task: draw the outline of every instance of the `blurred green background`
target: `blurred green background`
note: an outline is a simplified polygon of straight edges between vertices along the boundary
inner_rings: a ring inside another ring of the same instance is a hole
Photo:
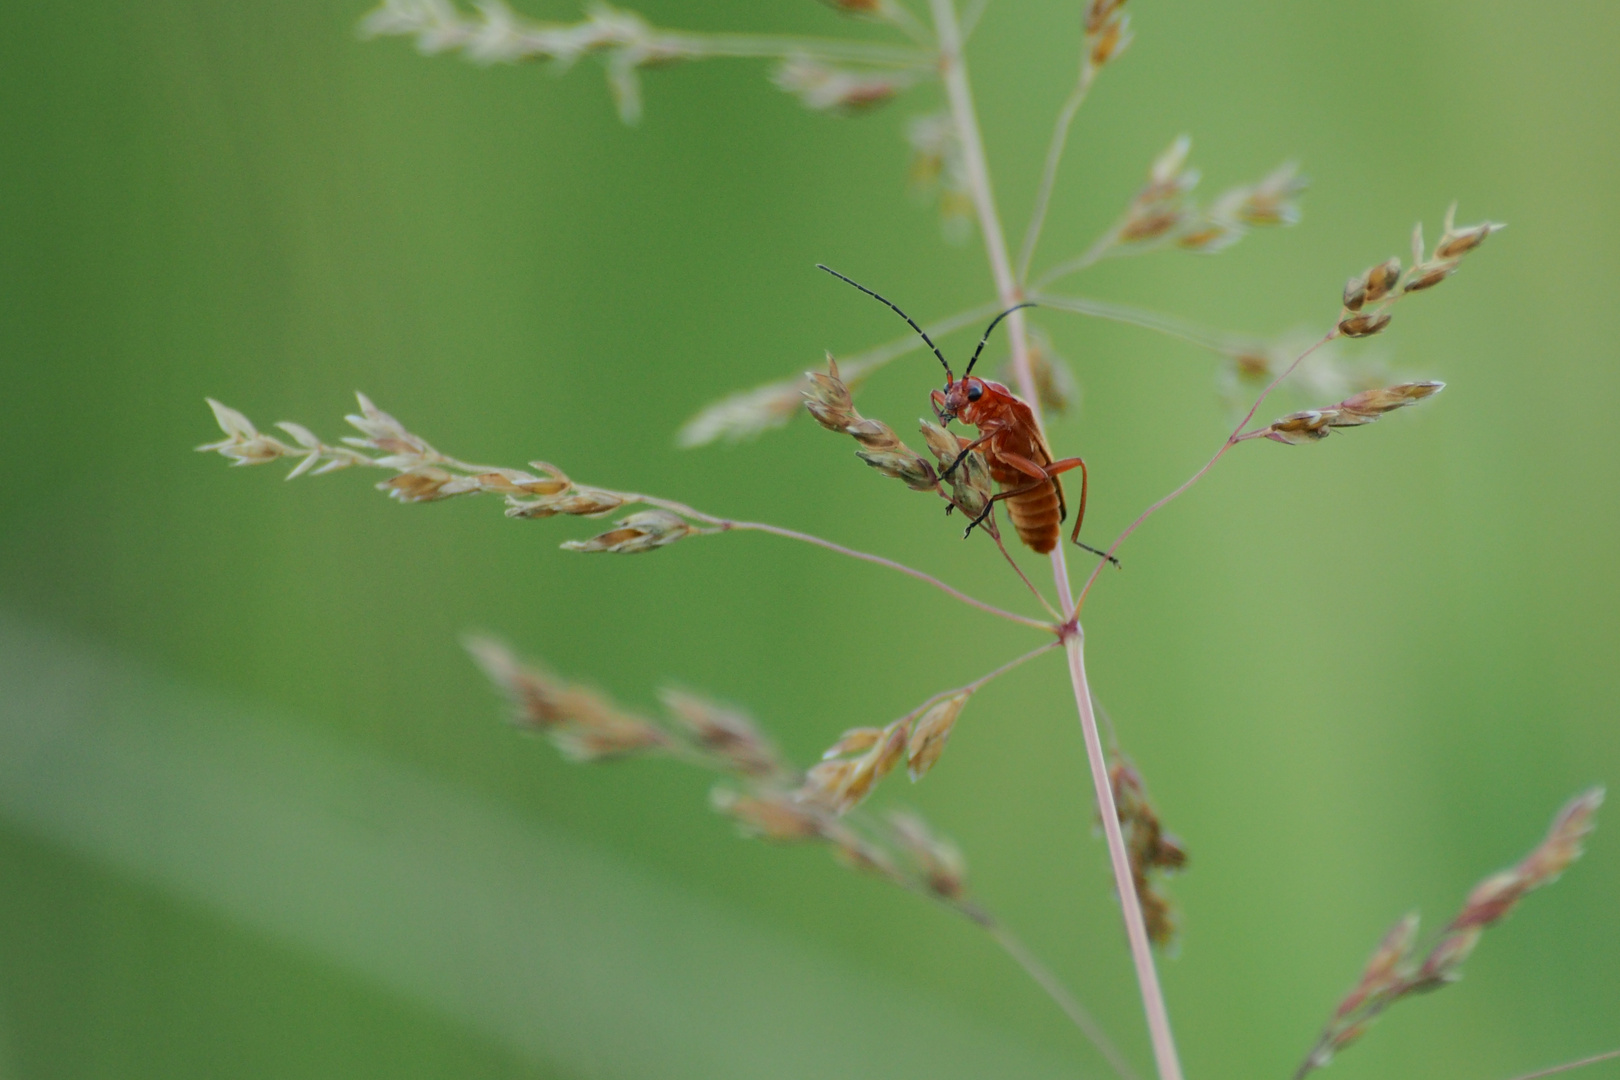
[[[360,4],[10,4],[0,16],[0,308],[5,469],[0,564],[0,1076],[462,1077],[1103,1075],[1102,1065],[1049,1003],[971,927],[810,851],[741,843],[705,806],[706,778],[657,762],[576,768],[510,731],[456,637],[477,626],[639,705],[671,679],[746,705],[803,761],[848,726],[883,722],[1034,643],[901,577],[757,535],[694,541],[634,560],[558,552],[592,523],[504,520],[492,499],[401,508],[353,473],[282,484],[279,468],[233,471],[190,447],[217,437],[203,395],[336,438],[358,388],[445,450],[480,461],[552,460],[588,482],[653,492],[898,556],[1008,606],[1028,603],[992,555],[805,421],[738,448],[674,451],[678,424],[717,397],[897,335],[893,317],[810,268],[826,260],[934,319],[989,295],[979,243],[952,246],[904,189],[906,118],[937,106],[932,86],[856,120],[809,113],[749,63],[718,62],[649,73],[643,126],[620,127],[597,70],[488,69],[354,36]],[[1042,252],[1048,262],[1079,249],[1114,218],[1161,147],[1186,130],[1212,193],[1297,156],[1313,180],[1300,228],[1256,235],[1215,259],[1169,254],[1104,264],[1072,289],[1261,334],[1329,324],[1344,276],[1397,252],[1420,217],[1435,237],[1445,205],[1512,226],[1360,353],[1450,386],[1437,401],[1314,447],[1246,446],[1138,535],[1087,608],[1094,685],[1194,863],[1175,883],[1185,941],[1161,966],[1190,1077],[1286,1076],[1386,926],[1414,906],[1439,925],[1480,877],[1520,857],[1570,794],[1620,775],[1615,443],[1620,11],[1606,2],[1143,0],[1133,49],[1102,79],[1080,118]],[[1145,1069],[1147,1054],[1066,682],[1052,657],[981,694],[928,782],[882,793],[920,807],[967,850],[979,895],[1057,967]],[[1578,867],[1487,937],[1460,986],[1395,1010],[1330,1076],[1498,1078],[1620,1044],[1620,847],[1611,821]],[[1141,331],[1049,312],[1039,317],[1083,383],[1084,406],[1052,429],[1059,454],[1084,453],[1093,469],[1088,536],[1105,539],[1202,462],[1230,423],[1208,353]],[[969,53],[1002,208],[1017,235],[1079,38],[1076,2],[996,0]],[[663,25],[883,35],[814,5],[649,0],[638,8]],[[873,379],[860,407],[905,429],[939,374],[915,357]],[[572,4],[549,0],[526,14],[572,19]]]

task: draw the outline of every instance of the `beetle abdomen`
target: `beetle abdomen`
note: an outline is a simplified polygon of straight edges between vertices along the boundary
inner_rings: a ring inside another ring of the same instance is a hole
[[[1028,547],[1040,554],[1047,554],[1059,543],[1063,504],[1058,487],[1059,481],[1053,478],[1026,492],[1005,499],[1003,503],[1020,538]],[[1004,490],[1013,490],[1028,485],[1033,478],[1015,469],[993,467],[992,476]]]

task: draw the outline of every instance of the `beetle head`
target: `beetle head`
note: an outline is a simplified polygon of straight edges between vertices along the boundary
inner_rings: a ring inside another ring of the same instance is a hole
[[[932,391],[931,398],[934,408],[942,423],[947,423],[960,417],[967,423],[974,423],[972,417],[976,410],[976,406],[987,391],[987,384],[977,377],[968,376],[948,381],[944,389]]]

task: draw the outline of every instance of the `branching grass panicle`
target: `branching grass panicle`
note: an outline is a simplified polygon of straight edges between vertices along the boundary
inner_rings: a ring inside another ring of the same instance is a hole
[[[721,59],[768,62],[768,81],[809,108],[856,116],[907,96],[931,99],[906,126],[912,190],[935,203],[946,237],[982,242],[990,274],[981,302],[839,360],[830,355],[803,374],[761,372],[769,381],[720,400],[685,423],[676,438],[684,448],[756,437],[804,412],[823,428],[855,441],[854,457],[901,488],[938,497],[958,522],[983,523],[975,543],[992,546],[1028,592],[1022,612],[990,603],[894,559],[767,523],[734,520],[653,495],[595,487],[542,460],[520,468],[475,464],[444,454],[363,396],[349,422],[357,433],[330,444],[297,422],[266,434],[241,412],[209,399],[223,438],[199,447],[243,466],[287,462],[289,479],[363,468],[389,474],[375,486],[402,504],[494,494],[510,519],[614,518],[601,532],[560,542],[568,552],[631,555],[728,533],[761,532],[902,573],[969,606],[1033,632],[1029,649],[967,683],[943,688],[900,717],[844,730],[814,764],[789,762],[748,714],[683,687],[662,689],[663,717],[648,716],[545,669],[489,635],[468,637],[465,648],[509,702],[513,724],[548,740],[571,761],[665,758],[715,774],[711,803],[749,838],[825,847],[843,864],[947,908],[988,934],[1085,1035],[1104,1065],[1129,1080],[1134,1068],[1062,981],[971,893],[964,853],[909,810],[871,811],[869,800],[902,766],[913,783],[939,769],[956,725],[977,723],[975,696],[990,680],[1047,672],[1046,653],[1063,653],[1158,1080],[1181,1080],[1183,1073],[1154,954],[1175,939],[1176,915],[1162,878],[1189,865],[1188,851],[1161,823],[1142,774],[1117,745],[1105,748],[1085,664],[1082,604],[1130,536],[1243,443],[1310,444],[1434,397],[1444,384],[1353,369],[1341,354],[1345,342],[1386,333],[1399,303],[1446,283],[1501,224],[1456,225],[1453,206],[1431,251],[1416,228],[1409,264],[1394,256],[1350,278],[1340,294],[1324,283],[1324,304],[1340,299],[1339,316],[1306,335],[1279,339],[1205,327],[1163,312],[1056,290],[1105,259],[1218,254],[1252,233],[1296,224],[1306,179],[1291,161],[1202,201],[1189,136],[1180,135],[1150,164],[1140,189],[1113,197],[1114,222],[1090,244],[1043,262],[1040,244],[1075,120],[1098,80],[1125,57],[1135,34],[1124,0],[1084,0],[1072,13],[1083,33],[1070,92],[1059,103],[1029,217],[1016,252],[1008,244],[976,113],[965,46],[987,5],[928,0],[926,13],[900,0],[827,0],[828,16],[875,24],[888,38],[689,32],[658,27],[635,13],[597,3],[576,23],[540,22],[492,0],[467,9],[449,0],[387,0],[361,22],[364,37],[409,37],[425,55],[454,53],[480,64],[600,62],[619,117],[634,124],[645,114],[644,82],[669,65]],[[1064,496],[1042,425],[1043,409],[1062,410],[1075,396],[1075,377],[1036,321],[1052,314],[1111,320],[1194,343],[1223,357],[1225,390],[1243,416],[1192,475],[1142,511],[1107,547],[1076,594],[1063,542],[1049,552],[1050,587],[1037,587],[1008,549],[997,511],[1026,512],[1029,499]],[[1386,936],[1296,1072],[1295,1080],[1328,1063],[1395,1002],[1448,984],[1489,927],[1575,861],[1603,796],[1595,788],[1566,805],[1545,841],[1518,865],[1484,881],[1426,951],[1416,950],[1417,916],[1405,916]],[[1028,453],[1011,454],[978,419],[979,435],[950,429],[954,409],[920,421],[921,451],[855,403],[863,383],[886,364],[1004,315],[1010,349],[1003,390],[1027,412]],[[1292,378],[1309,406],[1251,427],[1273,392]],[[1603,1053],[1535,1076],[1614,1057]]]

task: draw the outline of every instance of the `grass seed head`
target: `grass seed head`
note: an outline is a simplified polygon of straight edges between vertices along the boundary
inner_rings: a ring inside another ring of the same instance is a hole
[[[1556,880],[1582,853],[1584,839],[1595,826],[1595,815],[1604,798],[1603,788],[1593,788],[1576,797],[1562,808],[1544,840],[1514,867],[1486,878],[1469,895],[1463,908],[1448,926],[1448,931],[1461,932],[1489,927],[1505,918],[1526,894]]]
[[[1179,235],[1174,242],[1182,249],[1203,254],[1215,254],[1237,242],[1243,235],[1243,230],[1232,222],[1213,213]]]
[[[933,491],[938,489],[938,477],[929,463],[901,441],[897,434],[882,421],[861,416],[854,408],[848,387],[840,378],[836,363],[829,353],[828,372],[808,372],[809,387],[803,391],[805,407],[821,426],[830,430],[848,434],[863,446],[856,454],[864,462],[886,476],[901,480],[914,490]]]
[[[455,474],[434,466],[420,466],[399,474],[376,485],[377,489],[385,492],[392,498],[404,503],[410,503],[434,501],[454,495],[478,490],[476,483],[458,485],[457,489],[446,491],[457,478]]]
[[[861,727],[847,730],[836,742],[823,753],[822,760],[829,760],[853,754],[863,753],[872,747],[885,736],[884,729],[873,727]]]
[[[763,778],[781,774],[786,771],[774,746],[747,715],[736,709],[724,707],[698,695],[675,688],[665,688],[660,695],[665,707],[698,746],[729,769],[745,776]]]
[[[854,408],[850,391],[840,376],[836,362],[829,352],[827,356],[828,372],[806,372],[808,384],[801,392],[805,408],[820,425],[829,430],[841,432],[862,418]]]
[[[1118,229],[1118,240],[1123,243],[1142,243],[1162,238],[1180,228],[1187,220],[1186,196],[1197,186],[1200,176],[1197,170],[1184,167],[1190,148],[1190,138],[1182,134],[1152,164],[1147,185],[1137,193]]]
[[[1365,301],[1371,303],[1379,302],[1394,289],[1401,273],[1402,265],[1400,258],[1393,257],[1385,262],[1366,271],[1363,276],[1365,283]]]
[[[1360,312],[1368,299],[1367,290],[1367,277],[1365,273],[1359,276],[1350,278],[1346,283],[1343,294],[1343,307],[1351,312]]]
[[[1418,963],[1413,960],[1418,921],[1416,913],[1407,915],[1388,931],[1369,959],[1355,987],[1342,1000],[1308,1056],[1295,1073],[1295,1080],[1329,1063],[1335,1054],[1356,1040],[1385,1008],[1409,995],[1436,990],[1459,979],[1463,965],[1481,941],[1484,931],[1507,916],[1527,892],[1551,882],[1581,854],[1582,842],[1594,826],[1595,814],[1603,799],[1603,788],[1592,788],[1573,799],[1559,812],[1546,838],[1514,867],[1488,876],[1471,891],[1463,907]]]
[[[542,478],[516,470],[502,469],[476,474],[474,478],[483,490],[508,495],[539,495],[546,496],[559,494],[571,487],[571,481],[557,468],[544,462],[533,462],[530,466],[546,474]]]
[[[882,779],[892,771],[905,755],[908,726],[906,720],[899,720],[880,730],[879,736],[867,743],[864,734],[854,745],[865,745],[859,757],[824,760],[810,769],[799,795],[806,801],[841,815],[853,808],[865,799]],[[849,734],[838,743],[843,746]]]
[[[513,496],[507,496],[506,516],[516,518],[541,518],[561,515],[594,517],[610,513],[624,504],[624,499],[615,493],[592,488],[575,486],[564,493],[527,501]]]
[[[1289,161],[1284,163],[1263,179],[1249,188],[1239,190],[1244,194],[1228,211],[1245,225],[1256,227],[1289,226],[1297,224],[1302,216],[1298,198],[1308,186],[1309,180],[1300,174],[1296,162]]]
[[[896,811],[889,814],[888,819],[897,848],[916,869],[923,883],[934,895],[951,902],[961,901],[967,893],[967,865],[961,851],[951,842],[933,832],[923,818],[916,814]]]
[[[826,818],[794,798],[790,793],[772,790],[758,790],[748,793],[742,793],[726,787],[716,787],[711,793],[711,805],[715,810],[732,818],[746,835],[778,843],[804,842],[823,838]]]
[[[918,781],[929,772],[941,755],[955,723],[972,694],[964,692],[953,695],[932,705],[911,725],[907,740],[907,759],[909,776],[913,782]]]
[[[547,736],[572,761],[592,761],[671,749],[671,736],[652,722],[624,711],[600,693],[567,682],[536,665],[520,662],[506,645],[489,637],[469,637],[464,643],[469,653],[511,703],[513,725]]]
[[[1188,861],[1184,845],[1164,831],[1157,813],[1148,798],[1141,774],[1125,756],[1116,752],[1109,774],[1118,817],[1124,836],[1133,878],[1149,938],[1160,948],[1169,948],[1174,944],[1177,933],[1175,909],[1170,899],[1159,890],[1156,874],[1181,871]]]
[[[221,441],[199,445],[196,450],[200,452],[216,452],[230,460],[233,465],[265,464],[292,453],[292,449],[271,436],[262,435],[244,414],[212,398],[206,398],[216,421],[227,438]]]
[[[951,502],[969,518],[977,518],[988,505],[993,493],[988,467],[979,451],[975,449],[951,473],[949,481],[952,487]],[[951,466],[969,441],[958,436],[930,420],[919,419],[919,428],[931,453],[935,456],[940,472]]]
[[[1429,289],[1440,283],[1453,274],[1460,267],[1460,261],[1453,261],[1428,262],[1415,266],[1402,287],[1403,294],[1408,294]]]
[[[1126,0],[1090,0],[1086,8],[1084,25],[1086,34],[1095,35],[1099,33],[1113,16],[1124,6]]]
[[[899,444],[895,450],[862,450],[856,452],[856,456],[885,476],[900,480],[914,490],[928,492],[938,488],[938,478],[932,466],[918,454],[903,444]]]
[[[702,410],[683,425],[677,435],[677,445],[685,449],[720,441],[735,443],[751,439],[767,430],[783,426],[796,412],[803,400],[804,379],[793,378],[730,395]]]
[[[798,97],[803,104],[814,110],[864,111],[888,100],[912,84],[911,77],[902,73],[890,74],[836,67],[801,55],[785,61],[776,71],[772,79],[779,88]]]
[[[1436,381],[1422,381],[1363,391],[1327,408],[1297,412],[1280,418],[1264,429],[1265,437],[1280,443],[1295,445],[1319,441],[1331,434],[1331,429],[1360,426],[1377,421],[1385,413],[1419,402],[1443,390],[1445,383]]]
[[[415,463],[439,459],[440,455],[424,440],[408,431],[397,419],[382,411],[363,393],[357,393],[356,397],[361,408],[361,415],[349,414],[345,420],[362,433],[363,438],[344,438],[344,443],[354,447],[379,450],[392,457],[383,459],[390,467],[410,468]]]
[[[1342,318],[1338,324],[1338,332],[1352,338],[1359,338],[1372,336],[1384,330],[1391,322],[1391,314],[1386,311],[1352,313]]]
[[[1370,957],[1356,985],[1339,1004],[1334,1017],[1341,1019],[1350,1016],[1370,1001],[1375,1000],[1400,984],[1406,976],[1419,925],[1419,915],[1415,912],[1406,915],[1387,931]]]
[[[1473,226],[1458,227],[1453,223],[1457,204],[1453,203],[1448,209],[1444,222],[1444,232],[1435,249],[1434,255],[1436,259],[1454,259],[1472,251],[1485,241],[1489,235],[1506,227],[1503,223],[1484,222]]]
[[[652,509],[634,513],[616,522],[617,528],[583,541],[567,541],[560,545],[563,550],[583,552],[601,552],[621,554],[642,553],[671,544],[698,531],[681,517],[667,510]]]
[[[869,450],[880,451],[891,451],[901,447],[901,441],[895,432],[885,423],[879,420],[861,417],[846,425],[844,431]]]
[[[1289,414],[1274,421],[1266,431],[1265,437],[1277,442],[1292,445],[1298,445],[1322,440],[1330,434],[1327,413],[1317,410],[1307,410]]]
[[[1099,69],[1116,59],[1127,49],[1134,39],[1134,34],[1130,28],[1130,15],[1116,12],[1094,33],[1088,37],[1088,58],[1091,65]]]

